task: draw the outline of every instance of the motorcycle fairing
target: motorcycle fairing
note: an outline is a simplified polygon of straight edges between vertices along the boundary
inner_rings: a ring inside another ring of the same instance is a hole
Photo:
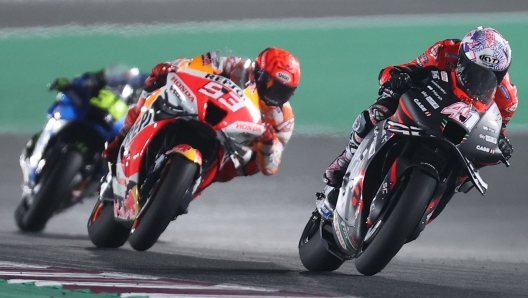
[[[335,210],[333,223],[336,239],[340,243],[342,251],[350,256],[354,256],[361,243],[363,231],[365,229],[364,222],[366,222],[365,213],[363,211],[366,205],[364,195],[365,187],[370,187],[370,185],[364,185],[365,176],[368,175],[366,172],[371,163],[390,138],[382,128],[381,122],[366,136],[358,148],[349,165],[343,179],[343,184],[340,190]]]
[[[353,158],[345,175],[344,186],[340,194],[334,215],[334,225],[346,225],[347,229],[335,227],[336,237],[343,251],[353,256],[365,236],[364,219],[367,227],[373,225],[387,203],[382,203],[393,190],[399,177],[410,168],[418,166],[426,170],[438,181],[437,188],[420,224],[414,232],[413,237],[417,236],[429,221],[440,201],[447,185],[438,175],[443,168],[442,163],[430,158],[435,154],[429,154],[429,162],[416,163],[412,160],[396,157],[389,171],[381,170],[385,178],[379,184],[371,182],[374,178],[369,176],[372,161],[379,155],[382,160],[393,161],[383,155],[398,151],[393,148],[399,144],[410,144],[413,139],[426,138],[429,145],[423,147],[423,151],[435,148],[445,151],[445,162],[458,160],[459,168],[468,174],[473,183],[483,195],[488,187],[480,176],[474,162],[497,163],[501,157],[497,142],[502,119],[495,102],[489,105],[484,109],[477,110],[447,90],[452,90],[452,82],[448,80],[433,80],[420,89],[412,89],[401,97],[396,113],[373,130],[363,141]],[[360,194],[350,191],[358,188],[358,183],[365,180],[380,187],[372,197],[365,197],[365,193],[369,193],[361,183]],[[371,198],[370,211],[363,208]],[[388,132],[382,137],[377,137],[379,131]],[[357,200],[366,201],[361,204],[353,204]],[[448,175],[454,175],[459,173],[448,173]],[[369,214],[366,218],[362,213]],[[435,122],[439,125],[430,125]]]
[[[229,80],[222,77],[190,69],[185,68],[175,73],[170,73],[167,78],[167,84],[156,91],[147,98],[136,121],[125,138],[118,157],[118,163],[116,167],[116,179],[113,179],[114,205],[123,205],[123,194],[129,193],[131,182],[137,185],[145,153],[155,136],[170,123],[185,121],[194,122],[210,126],[211,130],[216,132],[217,139],[224,145],[229,156],[238,155],[242,156],[249,151],[245,144],[265,131],[260,115],[260,111],[241,89]],[[196,156],[201,154],[197,150]]]
[[[124,222],[133,221],[137,218],[140,208],[138,200],[139,200],[139,193],[138,189],[137,184],[131,181],[127,187],[127,192],[126,197],[122,200],[114,200],[114,215],[116,219],[124,221]]]
[[[247,93],[230,80],[224,77],[219,75],[201,72],[188,68],[178,71],[178,76],[187,82],[190,88],[198,93],[205,95],[208,99],[202,106],[198,106],[199,121],[205,121],[205,104],[212,102],[219,105],[223,109],[230,111],[225,120],[212,127],[216,130],[224,128],[225,124],[233,122],[233,119],[253,119],[250,121],[246,121],[252,124],[257,123],[261,123],[261,118],[260,111],[257,104],[250,98],[246,95]],[[190,77],[200,78],[203,80],[185,80]]]

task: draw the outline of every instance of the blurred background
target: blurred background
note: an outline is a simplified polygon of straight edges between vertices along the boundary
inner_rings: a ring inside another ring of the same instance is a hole
[[[478,25],[494,26],[510,41],[513,51],[513,61],[510,71],[512,82],[519,84],[519,97],[524,98],[528,93],[522,86],[524,70],[528,68],[528,57],[522,53],[528,45],[525,32],[528,22],[526,14],[519,11],[528,10],[527,2],[510,0],[502,2],[498,8],[493,1],[484,1],[480,4],[462,4],[455,0],[441,1],[360,1],[266,0],[261,2],[253,0],[138,1],[12,0],[0,0],[0,64],[2,75],[0,82],[2,113],[0,120],[0,132],[31,132],[39,128],[45,119],[43,113],[55,95],[46,91],[46,84],[58,77],[70,77],[89,70],[97,70],[108,64],[118,62],[134,65],[147,73],[157,62],[173,60],[178,57],[192,57],[218,48],[253,60],[265,47],[278,46],[288,50],[299,58],[302,70],[302,79],[292,103],[296,117],[296,132],[301,133],[338,131],[348,132],[354,117],[376,99],[378,86],[377,77],[380,70],[389,65],[411,61],[436,41],[448,38],[461,38],[470,30]],[[510,127],[520,128],[527,124],[528,106],[521,103]]]

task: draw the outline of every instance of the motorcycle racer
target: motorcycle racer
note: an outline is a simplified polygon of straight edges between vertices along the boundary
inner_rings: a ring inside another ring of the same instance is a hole
[[[238,176],[250,176],[260,172],[265,175],[272,175],[276,173],[281,160],[282,153],[292,134],[294,125],[294,116],[289,100],[294,93],[299,83],[300,77],[300,67],[298,59],[290,53],[280,48],[267,48],[259,54],[253,63],[248,59],[232,56],[220,56],[218,51],[209,52],[201,56],[204,63],[212,64],[215,74],[223,76],[230,79],[242,88],[249,86],[252,92],[258,94],[260,111],[266,128],[265,133],[257,139],[251,159],[238,170],[231,160],[217,173],[213,180],[200,187],[195,196],[196,198],[211,182],[226,182]],[[192,60],[185,58],[179,58],[169,63],[167,62],[157,64],[152,70],[145,82],[146,87],[143,91],[137,104],[129,109],[124,127],[103,153],[103,157],[113,164],[116,164],[119,149],[126,135],[136,120],[147,97],[160,87],[166,84],[167,74],[189,66]],[[101,192],[103,197],[110,193],[106,185],[105,190]]]
[[[428,68],[434,67],[440,70],[455,71],[457,78],[457,84],[461,86],[478,83],[477,77],[479,67],[488,68],[494,72],[498,85],[494,98],[502,117],[502,128],[498,143],[506,161],[512,156],[513,148],[510,141],[506,136],[506,126],[514,114],[518,104],[517,89],[510,81],[508,70],[511,63],[511,49],[507,40],[494,28],[480,26],[468,32],[462,40],[456,39],[448,39],[436,42],[416,59],[408,63],[387,67],[381,70],[378,80],[380,84],[379,97],[374,104],[359,114],[352,125],[352,130],[347,147],[329,166],[323,175],[323,180],[326,184],[323,199],[318,201],[318,208],[321,214],[327,218],[332,214],[337,198],[337,190],[341,185],[345,172],[353,156],[362,140],[375,125],[393,115],[397,108],[400,96],[412,86],[417,85],[428,79],[431,73]],[[465,181],[465,177],[461,177],[459,181],[460,185]]]
[[[94,118],[99,114],[108,113],[112,119],[105,119],[108,121],[115,121],[120,119],[128,108],[129,105],[135,102],[139,95],[139,91],[144,87],[144,82],[148,75],[140,73],[138,68],[117,63],[111,64],[102,69],[95,71],[89,71],[70,79],[63,77],[57,78],[47,86],[50,91],[68,92],[76,95],[77,104],[81,106],[90,106],[89,112]],[[24,150],[23,155],[27,156],[31,155],[33,148],[41,133],[41,130],[30,138]],[[119,91],[123,85],[129,85],[131,88],[126,88],[121,94]]]

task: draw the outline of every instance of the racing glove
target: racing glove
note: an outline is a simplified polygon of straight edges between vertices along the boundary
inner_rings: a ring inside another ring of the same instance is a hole
[[[276,138],[277,133],[274,127],[269,123],[265,123],[265,132],[260,136],[259,136],[257,140],[262,143],[267,144],[271,144]]]
[[[175,71],[174,67],[169,63],[164,62],[158,64],[152,69],[150,74],[145,81],[145,89],[147,92],[151,92],[166,84],[166,80],[167,74]]]
[[[117,161],[117,159],[120,147],[123,142],[127,132],[121,131],[108,145],[106,149],[102,152],[102,157],[106,159],[109,163],[115,164]]]
[[[406,91],[410,88],[411,84],[411,78],[409,74],[405,73],[398,73],[393,76],[382,85],[378,91],[378,95],[381,95],[385,93],[390,95],[394,97],[398,96]]]
[[[509,139],[508,139],[502,132],[499,137],[498,144],[499,148],[501,151],[506,161],[510,159],[513,153],[513,147]]]
[[[53,83],[48,84],[48,88],[50,91],[54,90],[61,91],[72,83],[66,78],[56,78]]]

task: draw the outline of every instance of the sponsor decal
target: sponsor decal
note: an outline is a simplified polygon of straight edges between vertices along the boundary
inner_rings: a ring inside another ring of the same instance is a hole
[[[282,72],[278,72],[277,71],[276,76],[286,82],[290,82],[291,81],[291,77],[287,74]]]
[[[236,123],[236,128],[240,130],[250,131],[255,132],[260,132],[264,129],[263,128],[261,125],[255,124],[248,122],[240,122],[240,121]]]
[[[183,93],[189,100],[193,102],[196,100],[195,96],[185,84],[184,82],[180,80],[178,76],[172,76],[171,80]]]
[[[433,108],[434,109],[440,108],[439,107],[439,105],[435,102],[431,96],[428,96],[425,98],[428,102]]]
[[[497,138],[487,135],[479,134],[479,138],[480,138],[488,142],[495,144],[497,144]]]
[[[446,71],[441,71],[441,77],[442,81],[448,82],[449,81],[448,79],[448,75]]]
[[[438,51],[441,45],[440,44],[436,44],[438,45],[433,46],[430,51],[430,53],[431,57],[433,57],[436,61],[438,58]]]
[[[415,97],[414,101],[417,105],[426,115],[426,116],[430,116],[431,114],[421,102],[416,98]]]
[[[153,114],[154,114],[152,110],[147,110],[149,111],[144,112],[140,119],[135,122],[131,129],[127,134],[123,143],[126,144],[130,143],[133,138],[141,131],[146,127],[153,122],[154,119]]]
[[[336,235],[340,244],[344,249],[348,249],[340,229],[340,222],[338,214],[337,216],[334,216],[334,220],[333,225],[335,232]]]
[[[478,145],[476,147],[477,151],[478,150],[489,153],[494,153],[494,150],[484,146]]]
[[[423,94],[425,98],[428,102],[433,108],[434,109],[440,108],[439,107],[439,105],[435,102],[433,98],[426,93],[428,92],[422,91],[422,96]]]
[[[494,129],[487,126],[483,126],[483,130],[488,131],[495,134],[497,133],[497,130]]]
[[[441,101],[443,100],[443,99],[434,88],[429,85],[427,85],[427,87],[435,96],[435,97]]]
[[[184,156],[191,161],[200,165],[202,164],[202,156],[200,152],[192,147],[192,146],[185,144],[180,144],[175,147],[171,149],[166,152],[166,156],[173,152],[176,153],[180,154]]]
[[[439,79],[439,72],[437,71],[432,71],[432,78],[435,79]]]
[[[137,215],[139,210],[139,206],[137,202],[138,198],[137,186],[136,185],[130,189],[127,194],[125,200],[124,204],[126,211],[126,217],[131,219],[135,219]]]
[[[499,64],[499,59],[494,57],[490,55],[483,54],[479,56],[479,59],[486,64],[494,66]]]
[[[503,94],[506,100],[510,100],[510,98],[509,93],[505,87],[502,84],[498,86],[501,91]]]
[[[454,59],[458,59],[458,55],[453,53],[445,53],[445,57]]]
[[[430,83],[436,86],[434,87],[438,87],[436,88],[439,89],[443,94],[447,94],[447,93],[437,82],[433,81]]]
[[[227,86],[235,91],[235,93],[239,96],[243,98],[244,96],[243,90],[231,80],[222,76],[211,74],[207,74],[203,77],[222,84]]]

